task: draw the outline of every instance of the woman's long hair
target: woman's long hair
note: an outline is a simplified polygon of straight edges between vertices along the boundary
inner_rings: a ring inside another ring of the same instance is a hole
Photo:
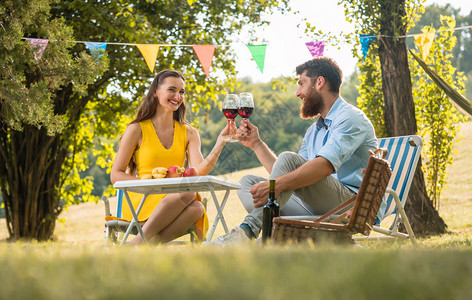
[[[158,100],[154,93],[166,77],[174,77],[181,78],[185,83],[185,78],[181,72],[173,70],[166,69],[159,72],[155,77],[148,92],[145,97],[138,110],[135,119],[129,124],[137,123],[151,118],[155,113],[157,109],[158,105]],[[186,124],[186,104],[185,99],[178,109],[173,114],[173,119],[177,121],[182,124]],[[127,173],[136,176],[137,168],[134,153],[129,163],[128,164]]]
[[[173,70],[166,69],[159,72],[155,77],[148,92],[145,97],[143,101],[138,109],[137,114],[134,120],[129,124],[137,123],[144,120],[150,119],[155,113],[157,109],[158,105],[158,99],[154,94],[166,77],[174,77],[181,78],[185,83],[185,78],[181,72]],[[177,121],[182,124],[186,124],[186,104],[185,99],[180,106],[173,114],[173,119]]]

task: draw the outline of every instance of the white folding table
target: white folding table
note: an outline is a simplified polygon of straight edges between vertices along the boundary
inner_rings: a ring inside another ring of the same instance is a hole
[[[226,234],[228,230],[224,217],[223,210],[228,199],[230,191],[242,188],[239,183],[223,179],[213,176],[195,176],[193,177],[166,178],[162,179],[134,180],[117,181],[114,185],[114,188],[123,190],[127,202],[130,208],[133,217],[122,240],[121,245],[125,243],[133,227],[136,226],[144,243],[147,242],[137,218],[147,197],[152,194],[161,194],[191,192],[210,192],[216,208],[217,214],[210,230],[205,240],[210,241],[213,235],[217,225],[220,219]],[[128,192],[133,192],[143,194],[143,197],[135,211],[133,207]],[[224,197],[220,204],[217,198],[216,191],[225,191]]]

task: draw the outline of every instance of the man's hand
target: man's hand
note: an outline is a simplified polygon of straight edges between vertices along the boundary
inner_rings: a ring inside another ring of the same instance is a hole
[[[247,120],[242,120],[240,125],[237,131],[237,136],[242,145],[243,145],[253,150],[257,143],[261,142],[260,136],[259,135],[258,128],[252,124]]]
[[[253,198],[253,202],[255,207],[260,207],[264,205],[268,200],[269,190],[269,181],[264,181],[256,184],[251,188],[250,193],[252,194]]]

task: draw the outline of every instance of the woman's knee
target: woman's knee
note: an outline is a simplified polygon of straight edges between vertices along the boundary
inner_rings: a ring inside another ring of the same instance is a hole
[[[192,192],[190,193],[180,193],[179,196],[180,200],[186,205],[188,205],[192,203],[195,199],[196,197],[196,193]]]
[[[192,203],[191,202],[187,208],[195,221],[199,220],[203,215],[204,213],[204,208],[203,204],[199,201],[198,200],[194,200]]]

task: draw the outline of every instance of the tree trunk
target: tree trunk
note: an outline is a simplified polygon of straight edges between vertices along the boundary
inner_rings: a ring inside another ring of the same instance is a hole
[[[2,158],[7,157],[2,163],[2,169],[8,173],[7,180],[8,189],[2,187],[2,195],[4,199],[8,231],[12,240],[20,239],[45,241],[51,238],[54,231],[56,219],[62,209],[59,205],[59,184],[61,167],[65,157],[65,152],[60,150],[60,136],[48,136],[45,129],[39,129],[30,125],[25,125],[23,132],[9,129],[0,133],[1,137]]]
[[[405,0],[387,0],[381,2],[381,25],[380,32],[382,36],[379,42],[379,55],[381,66],[383,92],[385,104],[384,116],[387,136],[396,136],[416,134],[417,130],[411,80],[405,38],[396,39],[390,36],[398,35],[402,36],[406,34],[405,27],[402,23],[402,18],[405,14]],[[433,206],[427,194],[420,159],[409,194],[409,200],[406,204],[406,212],[415,233],[420,236],[444,233],[447,226]]]

